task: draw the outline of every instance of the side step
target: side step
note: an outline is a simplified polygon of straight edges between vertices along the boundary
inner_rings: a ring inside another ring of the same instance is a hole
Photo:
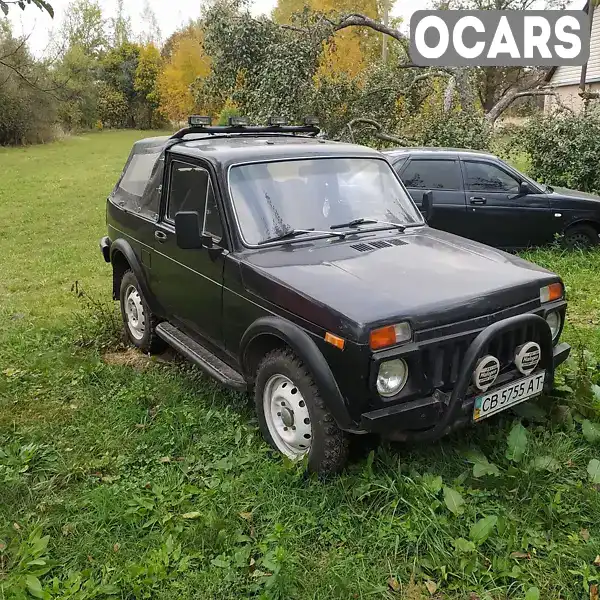
[[[195,341],[176,327],[167,322],[162,322],[156,326],[156,334],[176,350],[202,369],[207,374],[226,386],[237,391],[247,391],[247,383],[241,374],[222,361],[209,350]]]

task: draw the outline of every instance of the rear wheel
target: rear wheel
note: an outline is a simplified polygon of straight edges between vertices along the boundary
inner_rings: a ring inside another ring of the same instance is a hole
[[[599,238],[597,230],[592,225],[584,224],[576,224],[569,228],[565,233],[565,245],[570,248],[587,248],[595,246],[599,244]]]
[[[158,320],[150,310],[142,294],[138,281],[132,271],[127,271],[122,277],[120,289],[120,301],[121,311],[126,333],[132,344],[145,352],[155,353],[165,348],[165,342],[156,335],[155,330]]]
[[[307,456],[309,470],[323,474],[329,474],[341,471],[347,462],[349,445],[349,435],[338,428],[331,414],[325,405],[311,374],[301,361],[292,352],[285,350],[275,350],[264,357],[258,368],[255,387],[255,404],[258,420],[264,437],[276,450],[293,460],[299,460]]]

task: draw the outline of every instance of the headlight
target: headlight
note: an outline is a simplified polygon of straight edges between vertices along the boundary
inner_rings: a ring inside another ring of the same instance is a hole
[[[400,392],[406,384],[408,379],[408,367],[406,363],[403,359],[396,359],[384,362],[380,365],[376,384],[378,393],[383,397],[389,397],[394,396]]]
[[[558,300],[562,298],[564,293],[563,287],[561,283],[555,283],[544,287],[540,289],[540,302],[543,304],[552,301]]]
[[[547,322],[551,332],[553,341],[556,341],[560,333],[560,329],[562,323],[560,314],[554,311],[547,314],[546,318],[546,322]]]

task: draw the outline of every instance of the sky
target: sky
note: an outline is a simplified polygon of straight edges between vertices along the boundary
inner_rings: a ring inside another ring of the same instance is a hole
[[[55,12],[55,19],[33,6],[28,6],[24,12],[12,6],[8,17],[12,24],[15,35],[30,34],[29,43],[31,49],[37,56],[43,56],[47,48],[51,31],[59,29],[65,10],[71,0],[50,0]],[[148,0],[151,8],[156,14],[164,40],[184,23],[199,16],[203,0]],[[404,18],[405,23],[402,29],[406,27],[413,12],[427,4],[426,0],[396,0],[393,4],[391,16]],[[134,33],[139,33],[142,27],[142,13],[146,0],[128,0],[125,4],[126,10],[131,18]],[[276,0],[252,0],[252,12],[257,15],[270,13],[276,4]],[[99,0],[105,16],[110,17],[114,15],[116,8],[116,0]]]

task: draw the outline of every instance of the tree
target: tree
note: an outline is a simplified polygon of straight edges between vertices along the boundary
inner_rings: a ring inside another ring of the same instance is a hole
[[[36,6],[41,10],[46,11],[53,19],[54,15],[54,11],[51,4],[45,0],[0,0],[0,10],[3,12],[5,16],[8,15],[9,10],[12,5],[17,6],[23,10],[28,6],[32,5]]]
[[[112,33],[112,45],[116,47],[122,46],[132,38],[131,23],[130,17],[125,14],[123,0],[117,0],[117,6],[116,15],[110,21]]]
[[[204,51],[202,29],[196,25],[190,25],[172,41],[172,46],[166,58],[166,63],[157,80],[157,85],[160,106],[159,111],[166,118],[175,122],[183,121],[194,112],[212,112],[205,110],[206,106],[198,106],[191,89],[192,84],[199,78],[202,80],[208,76],[211,71],[211,61]]]
[[[140,49],[139,58],[135,73],[134,86],[140,105],[140,111],[142,114],[142,119],[138,122],[138,126],[145,128],[149,128],[153,125],[154,119],[154,114],[159,105],[159,94],[157,88],[157,80],[161,70],[162,62],[160,52],[154,44],[150,43]]]
[[[162,33],[156,14],[151,8],[149,0],[144,0],[144,5],[140,16],[143,24],[143,30],[139,39],[141,44],[147,44],[151,43],[159,47],[162,45]]]
[[[101,8],[97,0],[76,0],[68,5],[60,32],[60,37],[66,48],[77,46],[87,55],[98,57],[106,50],[109,45],[105,30],[106,22],[103,17]]]

